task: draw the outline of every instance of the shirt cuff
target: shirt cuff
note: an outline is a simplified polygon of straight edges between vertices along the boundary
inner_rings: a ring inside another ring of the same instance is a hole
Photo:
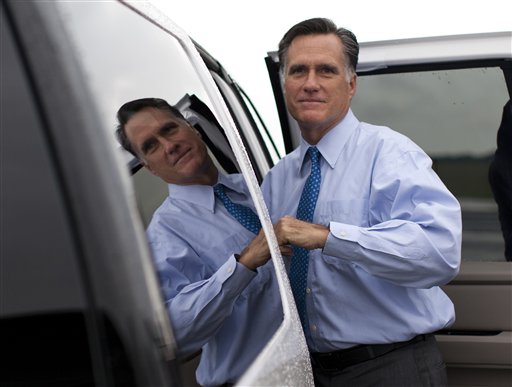
[[[220,268],[217,272],[218,278],[220,280],[224,283],[223,287],[227,292],[235,295],[240,294],[243,290],[252,280],[258,273],[247,268],[242,264],[238,263],[234,254],[229,257],[229,258]]]
[[[347,224],[335,222],[330,222],[329,226],[330,230],[326,243],[323,249],[324,254],[341,258],[353,258],[356,256],[355,252],[358,247],[358,238],[360,234],[359,227]]]

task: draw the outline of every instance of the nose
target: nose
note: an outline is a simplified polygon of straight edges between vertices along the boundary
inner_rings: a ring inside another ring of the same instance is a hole
[[[303,87],[305,91],[309,92],[318,90],[320,86],[319,85],[318,78],[314,70],[315,69],[311,69],[308,73],[305,79]]]
[[[170,140],[163,137],[159,139],[161,140],[160,141],[166,154],[170,154],[171,155],[176,151],[179,146],[177,142],[173,141]]]

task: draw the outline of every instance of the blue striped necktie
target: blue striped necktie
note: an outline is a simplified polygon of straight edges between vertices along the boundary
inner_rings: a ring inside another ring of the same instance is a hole
[[[304,331],[309,333],[309,326],[306,314],[306,295],[309,252],[304,248],[293,246],[293,257],[291,261],[289,279],[290,277],[290,283]],[[315,147],[310,147],[307,152],[311,161],[311,172],[307,179],[302,192],[297,211],[296,218],[303,221],[312,222],[320,187],[321,175],[319,161],[319,150]]]
[[[223,184],[218,184],[214,186],[214,191],[215,195],[223,204],[226,209],[230,214],[234,218],[247,229],[257,235],[261,228],[261,225],[258,216],[248,207],[232,202],[225,192],[225,188]]]

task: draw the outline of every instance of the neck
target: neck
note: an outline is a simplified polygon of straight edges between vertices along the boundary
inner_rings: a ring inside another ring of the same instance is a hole
[[[213,170],[210,176],[209,183],[210,184],[207,184],[212,186],[216,184],[218,180],[218,176],[219,174],[218,169],[214,166],[213,165]]]
[[[207,185],[214,186],[217,182],[219,173],[217,168],[212,162],[208,169],[203,176],[202,183],[202,184]]]
[[[331,130],[334,126],[333,126],[322,129],[318,128],[319,127],[314,128],[302,127],[300,128],[302,136],[307,143],[311,145],[317,145],[319,141],[323,138],[323,136]]]
[[[321,121],[313,122],[309,122],[305,121],[299,122],[299,125],[302,136],[310,145],[315,145],[331,130],[337,125],[344,120],[349,110],[348,108],[341,112],[341,114],[335,116],[330,119]]]
[[[218,179],[218,170],[212,162],[208,167],[199,174],[197,174],[187,180],[183,180],[179,183],[171,181],[166,181],[171,184],[188,185],[208,185],[213,186],[217,183]]]

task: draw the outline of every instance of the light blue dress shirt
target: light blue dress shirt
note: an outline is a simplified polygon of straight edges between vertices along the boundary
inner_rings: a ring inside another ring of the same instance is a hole
[[[408,138],[390,129],[361,122],[349,111],[344,119],[324,136],[316,146],[321,154],[321,185],[313,222],[331,228],[325,248],[310,251],[306,304],[311,334],[306,338],[311,351],[324,352],[346,348],[359,344],[372,344],[405,341],[419,334],[432,332],[452,325],[455,317],[453,304],[439,286],[447,283],[457,274],[460,265],[461,215],[459,203],[432,170],[430,158]],[[305,156],[309,144],[302,140],[302,144],[278,163],[265,178],[262,187],[273,222],[285,215],[295,216],[302,189],[310,170],[310,161]]]
[[[277,282],[271,260],[254,272],[236,261],[234,254],[240,253],[255,236],[231,217],[220,201],[216,201],[212,186],[181,186],[169,184],[169,195],[153,216],[147,232],[180,354],[186,355],[202,349],[201,361],[196,374],[199,383],[206,386],[217,385],[227,382],[235,382],[249,366],[280,325],[283,315]],[[254,209],[248,191],[241,175],[219,175],[219,182],[230,188],[227,192],[233,202],[249,206]]]

